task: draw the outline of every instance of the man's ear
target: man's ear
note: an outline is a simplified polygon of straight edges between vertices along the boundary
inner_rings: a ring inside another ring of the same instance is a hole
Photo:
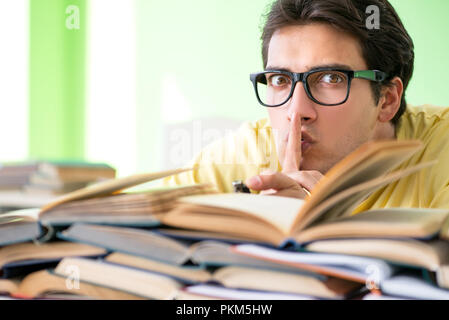
[[[381,122],[388,122],[392,120],[397,112],[400,106],[403,93],[403,81],[398,77],[396,77],[391,80],[390,84],[384,87],[381,92],[381,96],[379,100],[378,109],[379,107],[378,120]]]

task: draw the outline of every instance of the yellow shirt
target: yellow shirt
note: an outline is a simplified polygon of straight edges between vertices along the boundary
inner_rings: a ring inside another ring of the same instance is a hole
[[[227,136],[213,143],[202,150],[188,165],[197,169],[164,179],[164,184],[169,186],[194,184],[199,183],[211,183],[217,187],[220,192],[233,192],[232,182],[236,180],[244,180],[267,170],[280,171],[281,169],[278,159],[271,128],[268,119],[264,119],[256,121],[244,123],[235,133]]]
[[[402,164],[399,168],[405,168],[423,162],[438,160],[437,164],[394,182],[374,193],[361,204],[354,212],[356,213],[373,208],[392,207],[440,208],[449,208],[449,108],[443,108],[426,105],[418,107],[409,107],[402,117],[396,132],[397,139],[417,139],[423,142],[424,148]]]
[[[404,168],[418,163],[439,159],[438,164],[401,179],[375,192],[360,205],[354,212],[359,212],[374,208],[389,207],[408,207],[449,208],[449,109],[441,108],[427,105],[418,107],[408,107],[401,119],[396,131],[397,139],[418,139],[423,142],[424,148],[399,167]],[[263,119],[258,121],[245,123],[235,134],[226,137],[206,147],[190,164],[198,169],[163,180],[165,185],[176,185],[212,182],[221,192],[233,192],[232,184],[233,180],[244,180],[267,170],[281,171],[281,167],[278,160],[271,128],[268,119]]]

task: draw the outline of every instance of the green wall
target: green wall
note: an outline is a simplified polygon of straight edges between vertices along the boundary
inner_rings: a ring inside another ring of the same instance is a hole
[[[448,39],[449,23],[447,16],[449,13],[449,1],[445,0],[389,0],[396,9],[404,24],[406,29],[410,33],[415,45],[415,66],[414,75],[411,81],[406,95],[408,102],[415,105],[428,104],[432,104],[442,106],[449,106],[449,91],[447,82],[445,81],[449,70],[449,43]]]
[[[191,117],[224,116],[244,121],[264,117],[266,113],[255,101],[248,74],[262,68],[260,49],[261,17],[271,0],[247,1],[236,0],[222,1],[199,0],[185,1],[181,0],[169,2],[138,0],[137,5],[138,55],[137,59],[138,79],[137,91],[139,122],[138,131],[139,169],[155,170],[160,166],[160,155],[149,150],[161,150],[160,140],[162,123],[161,96],[161,85],[163,76],[168,72],[176,76],[177,84],[189,102],[192,110]],[[449,92],[446,88],[445,76],[449,69],[449,41],[445,40],[449,24],[446,15],[449,11],[449,0],[391,0],[392,4],[398,11],[406,27],[414,40],[416,51],[415,72],[406,95],[409,103],[422,104],[449,105]]]
[[[139,166],[141,170],[153,170],[160,166],[160,154],[148,150],[160,150],[160,144],[162,125],[161,92],[164,76],[171,75],[177,80],[178,89],[182,92],[191,108],[191,118],[206,117],[227,117],[240,120],[259,118],[265,116],[265,110],[257,105],[249,79],[249,73],[262,69],[259,51],[259,32],[260,18],[268,1],[264,0],[254,1],[229,0],[225,1],[198,0],[186,1],[171,1],[137,0],[137,54],[138,86],[137,90],[138,111],[138,131]]]
[[[29,111],[29,157],[37,159],[80,159],[84,157],[85,133],[84,127],[85,89],[85,57],[87,25],[86,4],[86,0],[30,0],[30,50],[29,93],[30,102]],[[69,29],[66,25],[73,26],[75,21],[70,19],[72,11],[66,12],[68,5],[76,5],[79,9],[79,29]]]
[[[156,0],[135,0],[137,40],[136,56],[137,74],[137,105],[123,108],[137,108],[137,171],[158,170],[161,166],[161,141],[164,122],[177,122],[180,115],[173,111],[173,120],[163,118],[163,87],[164,79],[174,79],[173,89],[182,95],[189,109],[183,120],[208,117],[227,117],[240,121],[256,119],[266,116],[266,111],[256,102],[248,73],[262,69],[260,50],[260,36],[262,24],[262,16],[271,0],[189,0],[160,1]],[[87,13],[88,0],[30,0],[30,72],[29,155],[34,158],[85,158],[85,142],[88,138],[85,133],[86,36],[88,32]],[[416,52],[415,72],[407,92],[408,103],[416,104],[449,105],[449,91],[446,87],[445,77],[449,69],[447,32],[449,25],[446,15],[449,11],[449,0],[391,0],[415,42]],[[81,24],[79,30],[70,30],[65,27],[65,9],[70,3],[80,7]],[[113,163],[115,159],[104,159]]]

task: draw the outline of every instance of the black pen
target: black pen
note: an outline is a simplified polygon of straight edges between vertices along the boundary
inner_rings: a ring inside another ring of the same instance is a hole
[[[235,193],[251,193],[249,188],[240,180],[236,180],[232,182],[233,188]]]

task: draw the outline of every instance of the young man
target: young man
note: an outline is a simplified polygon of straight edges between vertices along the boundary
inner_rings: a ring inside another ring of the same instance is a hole
[[[268,109],[269,119],[246,125],[233,136],[209,146],[194,160],[200,169],[165,180],[170,184],[212,182],[223,192],[232,191],[232,180],[243,179],[251,189],[266,194],[303,198],[332,166],[365,142],[380,139],[420,139],[426,147],[401,166],[405,168],[421,161],[439,159],[438,164],[395,182],[371,195],[356,211],[385,206],[428,207],[449,207],[449,143],[445,137],[449,134],[449,121],[446,110],[427,106],[418,108],[407,107],[404,94],[413,72],[414,56],[413,43],[393,7],[385,0],[277,0],[273,4],[267,18],[262,37],[262,53],[265,71],[251,75],[257,98]],[[379,28],[370,28],[367,22],[367,6],[374,6],[379,9]]]

